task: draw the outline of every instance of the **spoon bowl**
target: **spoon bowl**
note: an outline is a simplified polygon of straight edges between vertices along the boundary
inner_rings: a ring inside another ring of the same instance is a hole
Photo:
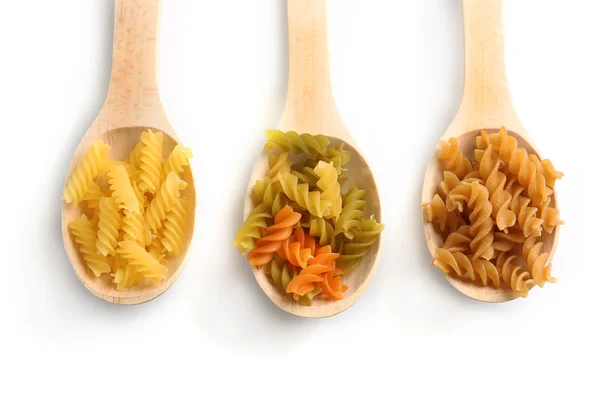
[[[508,288],[495,289],[491,287],[483,287],[471,282],[462,281],[452,276],[444,275],[450,284],[460,292],[474,299],[486,302],[504,302],[518,298],[518,295]],[[439,184],[443,179],[443,167],[438,158],[440,149],[436,149],[428,165],[423,185],[422,202],[429,203],[439,189]],[[459,148],[466,155],[473,154],[475,147],[475,139],[481,130],[475,130],[454,136],[449,130],[440,140],[447,140],[451,137],[456,137]],[[442,235],[432,223],[428,223],[424,215],[424,228],[428,249],[433,257],[436,249],[442,247],[444,242]],[[556,249],[560,227],[558,225],[551,234],[546,234],[541,237],[545,249],[549,250],[549,259],[550,261]],[[542,158],[527,134],[519,134],[513,131],[508,131],[509,134],[517,139],[519,147],[525,148],[530,153]],[[490,135],[499,132],[499,128],[484,128]],[[556,196],[551,199],[550,206],[558,208]]]
[[[113,64],[109,89],[105,103],[98,116],[84,136],[76,150],[66,173],[66,181],[71,177],[81,159],[95,140],[101,138],[103,142],[111,146],[109,157],[114,160],[126,160],[131,151],[139,141],[142,131],[150,129],[154,132],[163,132],[163,155],[167,156],[179,141],[167,118],[161,103],[156,82],[156,51],[161,0],[115,0],[115,33],[113,47]],[[187,218],[181,251],[178,256],[169,258],[167,276],[157,287],[138,285],[123,291],[118,291],[110,276],[105,274],[97,278],[88,269],[68,228],[70,222],[87,211],[85,206],[62,204],[62,232],[65,249],[75,272],[86,288],[96,296],[111,303],[124,304],[137,304],[149,301],[164,293],[175,281],[179,276],[190,245],[194,230],[196,197],[194,181],[191,168],[185,168],[181,178],[189,184],[181,193],[182,197],[188,197]]]
[[[319,297],[314,298],[311,306],[305,305],[293,300],[288,294],[284,294],[280,289],[276,288],[264,272],[260,269],[253,268],[254,275],[258,283],[267,296],[278,306],[285,311],[298,316],[309,317],[324,317],[334,315],[346,309],[356,302],[367,287],[374,273],[378,258],[380,239],[378,239],[362,258],[358,266],[348,274],[344,275],[343,281],[348,287],[342,300],[330,300]],[[357,149],[340,139],[329,137],[333,147],[343,143],[346,150],[352,151],[352,157],[346,166],[348,170],[345,175],[349,179],[341,186],[342,192],[346,191],[349,185],[354,185],[367,191],[365,211],[365,216],[373,216],[381,222],[381,208],[376,184],[374,178],[366,161]],[[246,194],[244,208],[244,220],[248,217],[254,206],[251,198],[253,186],[257,180],[263,179],[268,169],[268,157],[264,152],[259,158],[252,171]]]
[[[376,182],[367,162],[340,117],[334,100],[329,73],[326,4],[326,0],[288,0],[289,64],[288,91],[284,111],[277,127],[277,130],[326,135],[330,138],[332,147],[344,143],[345,149],[352,151],[352,157],[346,166],[348,181],[341,186],[342,191],[346,190],[348,185],[354,185],[367,191],[365,216],[373,216],[381,222],[381,209]],[[315,297],[311,306],[300,304],[274,286],[262,270],[253,268],[254,275],[259,285],[272,302],[286,312],[303,317],[328,317],[344,311],[356,302],[367,288],[375,272],[379,257],[380,237],[362,258],[358,266],[344,277],[343,281],[348,287],[342,300],[329,300]],[[244,219],[248,217],[253,207],[251,196],[253,187],[256,181],[263,178],[268,168],[268,156],[263,152],[256,163],[251,174],[244,203]]]

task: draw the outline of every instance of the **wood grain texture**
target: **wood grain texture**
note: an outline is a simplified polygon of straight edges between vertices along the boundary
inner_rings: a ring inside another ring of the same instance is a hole
[[[456,137],[462,151],[467,155],[472,155],[475,144],[475,138],[481,129],[486,129],[490,133],[496,133],[501,126],[505,126],[511,135],[517,137],[520,147],[524,147],[531,153],[542,156],[521,123],[513,106],[506,74],[504,58],[504,37],[502,17],[502,0],[463,0],[465,55],[465,71],[463,97],[457,114],[440,140],[447,140],[452,137]],[[497,290],[458,280],[445,274],[449,282],[460,292],[476,300],[488,302],[503,302],[512,300],[519,297],[507,288]],[[429,203],[437,191],[439,184],[443,178],[443,166],[438,162],[439,149],[437,147],[428,164],[423,184],[422,203]],[[443,238],[424,217],[424,228],[427,244],[432,256],[437,248],[443,245]],[[558,225],[551,235],[544,235],[544,248],[549,254],[548,264],[555,253],[560,228]],[[555,193],[551,206],[558,207]]]
[[[288,91],[284,111],[276,129],[284,131],[292,130],[300,133],[323,134],[331,138],[333,146],[342,142],[354,153],[348,165],[347,175],[350,183],[368,191],[366,216],[374,215],[377,220],[381,222],[381,207],[376,183],[366,160],[357,147],[340,116],[334,99],[330,77],[328,48],[326,0],[288,0],[289,52],[289,66]],[[315,297],[312,306],[302,305],[276,288],[262,270],[253,269],[255,278],[267,296],[279,307],[286,312],[303,317],[328,317],[344,311],[356,302],[367,288],[375,272],[379,257],[380,238],[369,250],[360,263],[350,274],[343,276],[343,281],[349,288],[344,294],[344,299],[337,301]],[[251,193],[255,182],[264,177],[268,167],[267,155],[262,154],[255,165],[250,177],[244,205],[244,219],[248,217],[252,209]]]
[[[150,128],[154,132],[161,131],[165,134],[162,154],[167,155],[179,141],[166,115],[161,102],[157,85],[156,64],[161,0],[116,0],[112,71],[107,97],[99,114],[78,145],[68,169],[65,182],[70,178],[80,160],[85,154],[95,139],[100,138],[111,146],[110,157],[117,160],[124,160],[139,140],[142,130]],[[184,171],[182,178],[189,184],[181,196],[189,197],[186,231],[181,252],[178,257],[170,258],[167,279],[157,287],[135,287],[122,291],[117,291],[109,276],[95,278],[86,266],[68,229],[69,222],[74,218],[81,215],[82,211],[78,206],[69,206],[63,200],[62,207],[62,232],[64,245],[71,263],[78,277],[89,291],[98,297],[109,302],[121,304],[139,304],[153,299],[165,292],[179,276],[193,236],[195,217],[195,187],[191,167]]]

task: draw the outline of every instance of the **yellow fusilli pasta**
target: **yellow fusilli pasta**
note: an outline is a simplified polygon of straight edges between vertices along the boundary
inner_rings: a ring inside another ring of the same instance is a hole
[[[124,210],[126,214],[134,212],[135,213],[141,213],[140,206],[124,164],[112,163],[108,173],[110,189],[112,192],[112,196],[115,200],[119,208]]]
[[[141,134],[141,141],[144,145],[141,151],[140,162],[140,168],[141,172],[139,178],[139,188],[143,193],[148,192],[153,194],[158,191],[160,184],[162,164],[163,132],[152,133],[151,129]]]
[[[186,188],[187,183],[178,177],[176,173],[173,170],[167,177],[154,198],[148,207],[146,213],[146,219],[154,233],[158,233],[158,231],[162,226],[163,220],[165,220],[167,214],[176,202],[179,197],[180,191]]]
[[[184,236],[187,213],[187,198],[181,198],[176,201],[173,207],[167,215],[164,224],[164,228],[162,232],[163,236],[161,240],[162,245],[169,255],[177,256],[179,254]]]
[[[69,227],[75,241],[79,245],[79,249],[87,266],[96,277],[98,277],[104,273],[110,273],[111,269],[108,263],[108,259],[99,253],[96,247],[96,230],[92,223],[85,214],[81,217],[79,217],[70,222]]]
[[[121,218],[116,201],[112,198],[106,197],[101,197],[99,205],[99,213],[98,228],[96,246],[99,252],[104,256],[111,255],[115,255],[115,248],[118,241],[119,231],[121,224]]]
[[[135,241],[119,241],[117,252],[120,257],[126,260],[128,264],[135,268],[137,273],[142,275],[144,278],[148,278],[154,281],[166,279],[167,268],[163,265]]]
[[[93,180],[91,184],[88,188],[82,199],[87,202],[87,206],[91,209],[98,209],[99,205],[100,198],[104,196],[110,196],[105,192],[104,192],[98,183]]]
[[[109,164],[108,154],[111,147],[103,143],[101,139],[97,139],[93,143],[85,155],[81,160],[77,166],[74,173],[68,181],[64,190],[63,197],[64,201],[69,204],[73,204],[77,205],[83,199],[85,194],[93,183],[96,177],[103,174],[108,170]]]
[[[190,148],[185,147],[181,144],[177,144],[171,152],[165,161],[162,171],[162,179],[164,180],[168,175],[171,171],[175,171],[179,175],[184,171],[184,167],[189,165],[189,160],[192,156],[192,152]]]

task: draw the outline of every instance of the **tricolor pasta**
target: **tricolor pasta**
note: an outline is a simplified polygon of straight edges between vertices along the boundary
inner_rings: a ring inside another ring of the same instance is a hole
[[[69,204],[81,206],[83,214],[69,223],[69,229],[86,265],[94,276],[110,275],[117,290],[122,291],[137,285],[159,285],[167,276],[169,258],[180,254],[183,247],[189,203],[187,198],[181,196],[181,192],[188,185],[182,178],[192,156],[191,150],[178,143],[163,162],[163,133],[146,130],[125,161],[110,160],[108,156],[110,148],[99,139],[94,142],[68,181],[62,198]]]
[[[251,265],[263,270],[277,288],[302,304],[311,305],[315,297],[334,300],[343,298],[343,294],[347,287],[342,282],[342,276],[349,273],[357,266],[370,247],[374,245],[384,227],[373,218],[364,218],[367,204],[367,192],[351,185],[345,191],[347,166],[352,154],[341,145],[333,147],[326,136],[268,130],[264,150],[268,152],[268,166],[264,178],[255,182],[252,192],[253,209],[236,235],[234,243],[241,253],[246,253]]]

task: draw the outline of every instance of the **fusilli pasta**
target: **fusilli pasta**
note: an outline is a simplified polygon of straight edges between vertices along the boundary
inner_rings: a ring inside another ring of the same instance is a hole
[[[68,181],[64,190],[63,197],[66,203],[77,205],[84,197],[90,186],[92,186],[95,178],[105,173],[109,166],[108,154],[111,147],[103,143],[101,139],[97,139],[93,143],[90,148],[77,166],[74,173]]]

